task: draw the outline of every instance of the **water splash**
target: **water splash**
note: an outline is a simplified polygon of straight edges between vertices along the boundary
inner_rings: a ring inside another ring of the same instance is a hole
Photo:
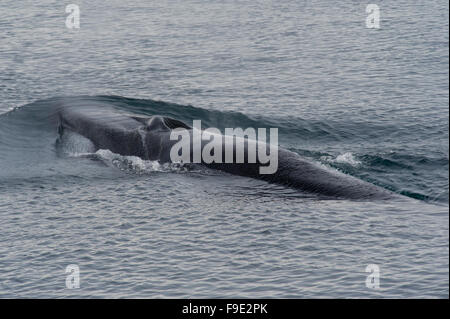
[[[123,156],[119,154],[114,153],[109,150],[101,149],[92,154],[94,158],[99,160],[108,166],[117,168],[123,171],[139,175],[147,174],[155,172],[177,172],[182,171],[185,169],[183,165],[179,163],[168,163],[162,164],[157,161],[144,160],[139,157],[133,156]]]
[[[320,159],[327,162],[331,163],[335,163],[351,165],[351,166],[356,167],[360,166],[362,164],[361,161],[357,160],[354,155],[350,152],[346,152],[346,153],[341,154],[334,158],[331,156],[322,156]]]

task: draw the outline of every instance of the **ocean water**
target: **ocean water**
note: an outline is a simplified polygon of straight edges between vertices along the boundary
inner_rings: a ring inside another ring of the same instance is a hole
[[[65,6],[71,2],[1,0],[0,13],[0,297],[205,298],[238,297],[303,298],[449,298],[449,200],[448,181],[449,145],[448,2],[380,1],[381,24],[379,29],[366,29],[366,4],[359,1],[191,1],[76,1],[81,11],[79,30],[65,27]],[[398,199],[386,201],[325,200],[284,187],[204,169],[189,169],[115,154],[108,150],[83,150],[83,141],[71,140],[63,153],[58,150],[55,105],[63,95],[67,100],[106,103],[131,114],[167,115],[188,123],[199,118],[205,127],[278,127],[281,147],[399,194]],[[73,264],[80,268],[80,288],[66,288],[66,266]],[[380,289],[366,288],[367,265],[379,265]]]

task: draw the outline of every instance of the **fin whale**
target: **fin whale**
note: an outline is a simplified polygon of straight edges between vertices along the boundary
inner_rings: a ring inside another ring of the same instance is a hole
[[[156,116],[146,117],[123,113],[113,108],[100,108],[78,105],[76,106],[63,106],[58,109],[59,127],[59,133],[63,134],[67,130],[77,133],[91,140],[97,149],[108,149],[113,152],[122,155],[137,156],[144,159],[157,160],[163,163],[171,161],[170,153],[172,146],[178,141],[170,139],[171,131],[182,128],[192,134],[193,129],[184,123],[170,117]],[[391,192],[369,183],[306,159],[295,153],[278,147],[278,168],[274,174],[260,174],[259,169],[261,163],[251,163],[247,161],[248,157],[247,150],[248,144],[246,140],[244,163],[206,163],[202,160],[201,164],[213,169],[221,170],[232,174],[264,180],[271,183],[280,184],[306,192],[314,193],[332,198],[341,198],[358,200],[371,199],[388,199],[395,196]],[[224,146],[226,142],[224,138]]]

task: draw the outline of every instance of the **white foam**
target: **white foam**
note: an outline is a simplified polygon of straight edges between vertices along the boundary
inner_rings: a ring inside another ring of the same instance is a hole
[[[361,162],[357,160],[351,152],[347,152],[342,154],[341,154],[334,158],[330,156],[322,156],[321,159],[322,160],[333,163],[337,163],[346,164],[356,167],[362,164]]]
[[[111,167],[115,167],[123,171],[141,175],[142,174],[146,174],[154,172],[178,172],[187,171],[190,169],[187,165],[180,163],[166,163],[162,164],[157,161],[144,160],[139,157],[135,156],[123,156],[119,154],[114,153],[109,150],[105,149],[100,149],[93,154],[97,159],[102,161],[106,165]]]

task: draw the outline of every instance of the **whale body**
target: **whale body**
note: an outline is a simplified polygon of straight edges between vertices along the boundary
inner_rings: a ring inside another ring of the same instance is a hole
[[[74,132],[90,140],[94,145],[96,149],[108,149],[115,153],[126,156],[136,156],[148,160],[156,160],[162,163],[171,162],[170,152],[174,144],[178,142],[170,137],[173,130],[185,129],[192,136],[193,129],[181,121],[166,116],[153,116],[147,117],[124,113],[113,108],[105,107],[99,108],[86,105],[63,105],[58,109],[59,129],[59,134],[63,134],[67,131]],[[313,193],[333,198],[342,198],[359,200],[370,199],[387,199],[392,198],[394,194],[382,188],[314,162],[286,149],[278,148],[278,169],[272,174],[260,174],[260,168],[263,164],[257,161],[253,163],[248,161],[248,140],[246,140],[244,151],[244,163],[208,163],[201,160],[200,164],[229,173],[263,180],[272,183],[283,185],[306,192]],[[224,148],[228,140],[222,135]],[[191,144],[191,153],[195,152],[195,147]],[[206,144],[206,140],[198,147],[203,148]],[[231,147],[235,148],[234,143]]]

